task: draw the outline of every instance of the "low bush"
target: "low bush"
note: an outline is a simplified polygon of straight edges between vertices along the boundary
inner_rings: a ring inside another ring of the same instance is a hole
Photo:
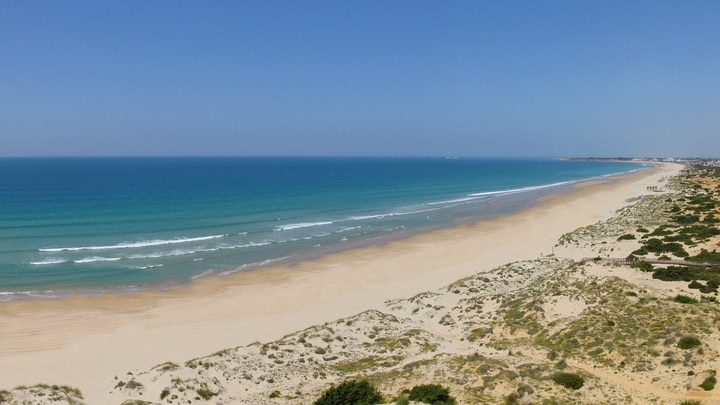
[[[702,286],[699,290],[701,293],[706,294],[717,293],[718,289],[717,287],[712,287],[708,285],[709,286]]]
[[[214,392],[209,389],[205,387],[199,389],[197,389],[196,392],[198,396],[205,400],[208,400],[215,396],[219,394],[219,392]]]
[[[650,252],[644,248],[639,248],[631,253],[632,256],[644,256],[648,254]]]
[[[676,215],[672,217],[672,221],[673,220],[677,223],[683,225],[692,224],[700,221],[700,219],[699,215],[689,214],[679,214],[681,215]]]
[[[407,393],[403,393],[398,397],[394,403],[396,404],[394,405],[409,405],[409,399]]]
[[[653,278],[665,281],[686,281],[688,282],[694,279],[692,272],[686,267],[670,266],[671,267],[657,269],[653,274]]]
[[[688,350],[697,347],[701,345],[701,341],[696,337],[694,336],[688,335],[683,337],[677,342],[677,347],[681,349]]]
[[[635,268],[645,272],[649,272],[654,270],[653,265],[646,261],[642,261],[642,260],[634,263],[630,265],[631,268]]]
[[[327,389],[312,405],[373,405],[384,402],[382,396],[375,386],[366,380],[350,380]]]
[[[720,253],[715,250],[710,252],[705,249],[701,249],[701,252],[694,256],[688,257],[685,260],[701,263],[703,262],[707,263],[720,262]]]
[[[584,379],[578,375],[573,373],[557,373],[552,376],[552,380],[556,383],[570,389],[577,390],[581,388],[584,384]]]
[[[682,295],[676,295],[673,300],[676,302],[686,304],[696,304],[699,302],[696,299],[688,296]]]
[[[708,391],[714,389],[715,385],[717,382],[717,380],[715,376],[708,376],[703,382],[700,386],[703,390]]]
[[[426,384],[413,387],[410,391],[408,396],[409,400],[420,402],[433,405],[452,405],[456,404],[456,399],[449,394],[449,389],[437,384]]]
[[[645,241],[642,248],[643,249],[649,252],[658,253],[656,254],[668,253],[672,254],[677,257],[688,257],[689,255],[684,249],[683,244],[676,242],[670,242],[666,243],[661,240],[657,238],[652,238]]]
[[[636,239],[635,235],[631,234],[625,234],[618,237],[617,241],[630,240],[634,240]]]

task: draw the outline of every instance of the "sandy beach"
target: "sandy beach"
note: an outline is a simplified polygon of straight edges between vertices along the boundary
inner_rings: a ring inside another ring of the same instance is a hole
[[[296,331],[372,309],[383,309],[387,300],[406,298],[447,285],[457,280],[513,262],[534,259],[554,253],[562,258],[579,259],[588,252],[569,249],[554,250],[561,235],[577,228],[608,219],[633,199],[647,193],[650,186],[663,187],[665,179],[678,173],[683,167],[673,163],[630,174],[579,184],[566,193],[543,198],[530,208],[510,216],[416,235],[402,240],[336,253],[290,266],[269,267],[222,277],[201,278],[190,285],[167,290],[120,295],[81,296],[59,299],[0,302],[0,389],[40,383],[69,385],[81,389],[88,404],[122,403],[122,393],[112,392],[114,378],[166,362],[180,363],[228,348],[275,340]]]

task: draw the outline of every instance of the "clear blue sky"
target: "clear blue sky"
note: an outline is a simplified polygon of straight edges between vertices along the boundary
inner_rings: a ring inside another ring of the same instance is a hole
[[[0,156],[113,155],[395,155],[538,156],[720,156],[720,1],[609,1],[169,1],[4,1],[0,1]]]

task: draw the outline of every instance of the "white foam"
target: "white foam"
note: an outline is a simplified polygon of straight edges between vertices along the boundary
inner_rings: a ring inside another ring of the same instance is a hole
[[[245,244],[228,246],[228,247],[223,246],[221,249],[233,249],[238,248],[253,247],[269,245],[272,243],[268,241],[264,241],[266,242],[252,242]]]
[[[374,215],[356,216],[352,216],[348,218],[351,220],[359,220],[372,219],[381,218],[385,216],[385,214],[380,214],[378,215]]]
[[[451,204],[456,203],[472,201],[479,199],[478,197],[463,197],[465,198],[460,198],[454,199],[428,203],[428,205]]]
[[[200,252],[216,251],[220,248],[215,248],[213,249],[206,249],[184,250],[175,250],[167,252],[158,252],[146,254],[139,254],[128,256],[128,259],[152,259],[166,257],[179,256],[192,254]]]
[[[291,256],[284,256],[276,258],[272,259],[269,259],[261,262],[257,262],[244,264],[236,268],[223,271],[217,274],[222,276],[226,276],[235,273],[252,266],[267,265],[276,262],[284,260]]]
[[[348,220],[359,220],[374,219],[378,219],[397,216],[408,215],[434,211],[441,209],[439,208],[432,208],[428,209],[424,209],[411,211],[397,212],[391,212],[383,214],[370,215],[360,216],[350,216]]]
[[[48,258],[46,259],[41,261],[35,262],[31,262],[28,264],[35,265],[50,265],[55,264],[64,263],[67,261],[66,260],[58,258]]]
[[[206,276],[210,275],[216,272],[215,270],[207,270],[202,273],[198,274],[197,274],[191,277],[192,280],[195,280],[200,278]]]
[[[47,290],[44,291],[35,290],[31,291],[20,291],[14,292],[8,291],[0,292],[0,301],[10,301],[18,299],[35,298],[53,298],[62,296],[57,294],[53,291]]]
[[[531,186],[522,188],[514,189],[502,190],[485,192],[473,193],[468,195],[475,197],[493,195],[504,195],[513,194],[531,191],[554,187],[566,185],[576,182],[577,181],[563,181],[565,182],[560,182],[543,185],[535,186]]]
[[[312,222],[298,223],[279,226],[274,229],[277,231],[282,231],[302,228],[318,226],[327,225],[334,223],[334,221],[324,221],[320,222]]]
[[[119,257],[106,257],[92,256],[94,257],[89,257],[73,261],[78,264],[89,263],[98,262],[117,261],[123,259]]]
[[[221,238],[228,235],[213,235],[209,236],[161,240],[161,239],[136,242],[124,242],[116,245],[96,246],[73,247],[53,248],[49,248],[39,249],[39,251],[46,252],[78,251],[87,250],[106,250],[119,249],[138,248],[174,244],[202,241]]]
[[[165,265],[163,264],[157,264],[155,265],[142,266],[138,268],[140,269],[150,269],[155,268],[162,267]]]

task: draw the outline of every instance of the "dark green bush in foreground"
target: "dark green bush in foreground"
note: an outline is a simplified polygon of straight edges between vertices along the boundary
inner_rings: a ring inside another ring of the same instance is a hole
[[[634,268],[647,272],[653,271],[654,269],[652,264],[646,261],[641,260],[634,263],[629,266],[632,268]]]
[[[717,380],[715,376],[708,376],[703,382],[700,386],[703,390],[708,391],[713,390],[717,382]]]
[[[710,263],[715,262],[720,262],[720,253],[715,250],[710,252],[705,249],[701,249],[700,253],[694,256],[689,257],[685,260],[696,262],[706,262]]]
[[[570,389],[576,390],[581,388],[584,384],[584,379],[578,375],[573,373],[557,373],[552,376],[552,380],[556,383]]]
[[[683,337],[678,341],[677,346],[678,348],[686,350],[691,349],[697,347],[701,345],[701,342],[697,337],[688,335]]]
[[[701,405],[701,402],[698,400],[685,400],[680,403],[680,405]]]
[[[325,391],[312,405],[372,405],[384,402],[383,398],[379,391],[370,383],[366,380],[350,380],[344,382],[337,386],[334,386]]]
[[[442,386],[437,384],[427,384],[413,387],[409,393],[409,399],[411,400],[433,405],[453,405],[457,403],[454,397],[450,396],[448,388]]]
[[[694,280],[694,275],[690,269],[686,267],[670,266],[670,267],[658,269],[654,272],[652,278],[664,281],[686,281],[688,282]]]
[[[676,295],[673,300],[676,302],[686,304],[697,304],[698,302],[697,300],[691,297],[683,295]]]

